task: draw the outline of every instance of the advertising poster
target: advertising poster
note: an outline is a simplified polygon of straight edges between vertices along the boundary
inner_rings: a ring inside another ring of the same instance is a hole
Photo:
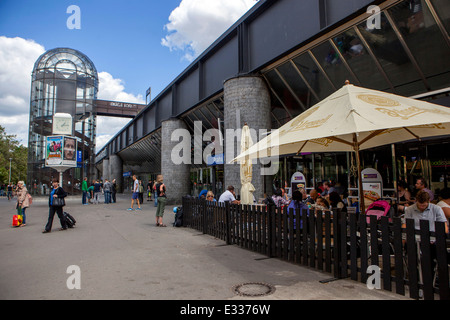
[[[49,167],[60,168],[66,167],[69,168],[77,166],[77,142],[75,137],[65,136],[48,136],[46,140],[46,149],[45,166]]]
[[[48,166],[62,165],[62,159],[63,141],[63,137],[61,136],[49,136],[48,138],[47,136],[46,148],[46,152],[45,165]]]
[[[304,176],[301,172],[297,172],[293,174],[291,178],[291,186],[289,194],[292,195],[294,191],[304,188],[306,192],[306,180]]]
[[[75,166],[77,165],[76,152],[76,139],[73,137],[64,136],[63,138],[64,142],[63,147],[63,164],[67,166]]]
[[[381,198],[383,193],[383,183],[382,178],[379,172],[372,168],[366,168],[362,172],[363,197],[366,208],[374,202]]]

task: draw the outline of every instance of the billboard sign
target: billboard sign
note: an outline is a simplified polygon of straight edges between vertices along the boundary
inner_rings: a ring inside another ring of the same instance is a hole
[[[45,167],[77,167],[77,142],[75,137],[67,136],[48,136],[46,140],[46,148]]]

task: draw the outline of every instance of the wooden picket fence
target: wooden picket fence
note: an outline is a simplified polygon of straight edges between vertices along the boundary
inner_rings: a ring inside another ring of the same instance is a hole
[[[401,218],[381,217],[380,221],[374,216],[358,215],[354,213],[345,213],[338,210],[310,212],[315,214],[309,214],[306,210],[298,217],[294,211],[270,206],[254,206],[212,202],[188,197],[184,197],[182,206],[183,210],[183,226],[195,229],[224,241],[229,245],[235,245],[271,257],[277,258],[332,274],[335,279],[348,278],[365,283],[372,274],[367,272],[369,266],[377,266],[381,275],[382,289],[409,296],[414,299],[433,299],[450,300],[449,275],[449,243],[448,236],[445,232],[445,223],[435,223],[436,232],[429,232],[428,220],[421,221],[420,230],[415,230],[414,221],[406,218],[406,228],[402,228]]]

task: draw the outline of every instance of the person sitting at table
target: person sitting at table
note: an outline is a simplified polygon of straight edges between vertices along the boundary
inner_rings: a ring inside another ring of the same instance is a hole
[[[330,204],[333,208],[341,209],[341,211],[346,211],[346,206],[340,196],[336,191],[334,191],[329,194],[329,198]]]
[[[423,178],[418,178],[416,181],[415,188],[419,191],[417,192],[424,191],[428,193],[430,197],[430,201],[433,201],[434,199],[434,194],[431,190],[427,188],[427,183],[425,179]]]
[[[292,199],[288,207],[288,213],[292,207],[294,213],[294,217],[296,217],[298,212],[299,213],[300,225],[300,229],[302,229],[302,221],[301,217],[304,211],[306,210],[308,217],[309,215],[309,208],[303,201],[303,200],[306,195],[305,191],[303,189],[299,189],[299,190],[294,191],[292,195]],[[296,218],[294,218],[294,231],[296,228]]]
[[[413,203],[411,199],[411,194],[407,188],[407,184],[403,181],[399,181],[397,188],[398,192],[398,196],[399,202],[398,209],[400,212],[404,212],[405,207],[406,207]]]
[[[316,189],[312,189],[309,194],[309,195],[306,199],[305,201],[306,203],[315,204],[316,199],[319,197],[319,194]]]
[[[272,197],[272,198],[274,202],[276,207],[279,207],[290,204],[289,203],[289,201],[284,198],[283,197],[282,190],[279,188],[278,188],[275,193]]]
[[[222,194],[219,199],[219,202],[224,202],[228,201],[232,203],[233,204],[240,204],[240,200],[236,200],[235,195],[234,186],[230,186],[232,185],[228,186],[226,191],[223,193]]]
[[[330,206],[328,202],[325,198],[321,197],[317,197],[315,204],[316,211],[317,210],[323,210],[321,211],[329,210],[329,206]]]
[[[209,201],[217,202],[217,201],[214,197],[214,195],[212,191],[208,191],[206,195],[206,200]]]
[[[420,220],[429,220],[429,231],[434,233],[435,229],[435,222],[445,222],[445,232],[448,233],[447,219],[441,207],[437,205],[430,203],[431,199],[429,194],[426,191],[422,190],[417,193],[416,198],[416,203],[406,208],[405,211],[404,219],[414,219],[415,225],[415,230],[420,230]],[[404,223],[402,227],[406,227],[406,223]]]
[[[447,219],[450,219],[450,189],[446,188],[442,190],[440,195],[441,199],[437,204],[440,208],[441,207]]]
[[[282,196],[284,199],[289,201],[289,198],[284,189],[285,188],[280,188],[282,193]]]

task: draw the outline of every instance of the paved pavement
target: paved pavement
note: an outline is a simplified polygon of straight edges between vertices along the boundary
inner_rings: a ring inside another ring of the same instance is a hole
[[[27,226],[18,228],[11,226],[16,203],[0,197],[0,300],[24,299],[91,300],[95,299],[108,300],[245,300],[249,298],[234,295],[232,288],[236,285],[249,282],[267,283],[277,288],[273,294],[252,300],[410,300],[406,297],[381,290],[370,290],[363,284],[349,280],[340,280],[323,284],[318,281],[331,278],[331,275],[276,259],[265,259],[262,255],[234,246],[228,246],[222,241],[187,228],[174,228],[171,224],[174,218],[171,206],[166,207],[164,221],[168,226],[164,228],[155,226],[155,208],[152,202],[145,201],[141,211],[126,211],[130,204],[130,195],[119,195],[117,204],[81,205],[81,198],[67,198],[65,210],[74,216],[77,221],[76,228],[58,232],[59,220],[55,215],[52,233],[41,234],[48,217],[47,198],[34,199],[32,206],[27,209]],[[66,282],[77,274],[67,271],[69,266],[79,266],[80,289],[69,289]]]

